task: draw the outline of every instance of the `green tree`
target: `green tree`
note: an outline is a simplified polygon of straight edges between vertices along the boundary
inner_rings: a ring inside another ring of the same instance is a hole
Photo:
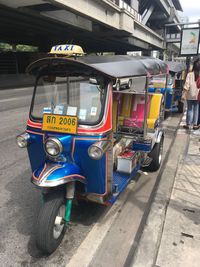
[[[10,44],[4,43],[0,43],[0,51],[11,51],[12,50],[12,46]]]
[[[16,51],[19,52],[38,52],[38,47],[27,45],[23,45],[20,44],[16,45]],[[13,51],[13,49],[12,45],[11,45],[7,43],[0,43],[0,51]]]
[[[38,47],[27,45],[17,45],[16,48],[16,50],[20,52],[20,51],[27,52],[38,52]]]

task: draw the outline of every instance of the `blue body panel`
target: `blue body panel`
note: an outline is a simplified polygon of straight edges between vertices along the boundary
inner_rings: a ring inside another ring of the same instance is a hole
[[[45,161],[46,155],[44,151],[43,144],[43,136],[40,130],[34,130],[29,127],[28,126],[27,130],[31,130],[35,132],[35,133],[28,132],[31,138],[31,139],[30,143],[27,148],[30,162],[31,166],[32,172],[35,170]]]
[[[46,157],[43,146],[43,140],[51,136],[58,138],[62,142],[64,150],[62,154],[67,160],[66,166],[70,167],[68,172],[67,168],[63,168],[55,172],[55,177],[51,176],[47,179],[58,179],[60,174],[61,176],[67,176],[68,174],[72,174],[74,166],[78,166],[79,172],[82,176],[86,177],[86,185],[85,190],[87,193],[91,193],[104,194],[106,190],[106,154],[99,160],[94,160],[90,158],[88,154],[88,147],[106,136],[88,136],[70,135],[54,133],[47,132],[43,132],[39,129],[28,127],[27,129],[32,139],[30,144],[28,147],[28,152],[31,165],[33,173],[36,170],[35,174],[37,177],[38,172],[41,172],[41,164],[49,161]],[[74,173],[78,173],[76,169],[74,169]],[[32,131],[32,133],[29,132]]]
[[[165,88],[157,88],[149,87],[148,90],[149,93],[160,93],[164,94],[165,92]]]
[[[75,175],[73,176],[76,177],[76,175],[82,175],[80,168],[74,163],[72,162],[66,162],[62,163],[60,162],[59,164],[55,164],[49,161],[48,161],[44,163],[34,172],[34,175],[37,177],[39,177],[41,173],[45,168],[45,165],[46,163],[52,165],[52,168],[57,165],[60,168],[56,169],[48,175],[46,181],[55,181],[61,179],[59,178],[67,177],[71,175]],[[84,180],[83,182],[85,182]]]
[[[171,110],[172,106],[172,102],[173,98],[172,92],[167,92],[166,95],[165,109]]]
[[[97,140],[89,140],[89,136],[84,138],[84,140],[80,139],[80,140],[77,139],[75,143],[74,154],[74,160],[80,168],[82,170],[82,174],[86,177],[87,177],[87,181],[86,192],[89,193],[93,193],[104,194],[106,190],[106,183],[105,185],[106,177],[106,156],[104,155],[101,160],[95,160],[90,158],[88,154],[88,150],[89,146],[98,141],[99,137],[95,137],[90,137],[91,138]]]

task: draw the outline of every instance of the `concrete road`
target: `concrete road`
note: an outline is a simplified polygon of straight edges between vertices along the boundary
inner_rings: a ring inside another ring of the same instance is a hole
[[[138,230],[151,193],[158,175],[158,173],[144,174],[138,176],[123,193],[118,201],[110,208],[95,205],[91,203],[84,206],[73,205],[72,222],[60,247],[55,253],[48,257],[43,256],[37,249],[35,245],[34,235],[36,218],[41,204],[40,192],[30,182],[31,172],[26,150],[18,148],[15,142],[15,136],[24,131],[26,122],[28,115],[32,91],[31,87],[16,89],[0,91],[0,113],[1,117],[0,140],[0,247],[0,266],[67,266],[105,266],[122,266],[125,261],[129,251],[130,246],[137,241]],[[164,149],[165,156],[173,138],[179,120],[179,116],[168,117],[164,124],[166,131]]]

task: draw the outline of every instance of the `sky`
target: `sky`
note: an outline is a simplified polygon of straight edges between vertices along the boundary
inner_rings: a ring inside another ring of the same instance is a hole
[[[198,22],[196,21],[200,20],[200,0],[179,0],[182,6],[184,12],[180,12],[181,17],[182,16],[186,16],[189,17],[189,21],[192,22]]]

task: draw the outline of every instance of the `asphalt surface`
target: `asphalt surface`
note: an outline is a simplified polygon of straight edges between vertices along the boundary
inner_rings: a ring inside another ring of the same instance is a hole
[[[104,226],[105,220],[101,221],[109,214],[110,217],[114,216],[108,232],[98,245],[88,261],[90,266],[120,266],[124,262],[129,251],[130,246],[137,236],[137,232],[146,206],[157,177],[158,173],[153,173],[146,175],[140,175],[139,179],[133,183],[124,192],[119,200],[120,205],[108,208],[92,204],[87,204],[83,206],[73,205],[72,222],[59,249],[49,257],[42,255],[35,246],[34,234],[35,232],[35,224],[41,203],[40,192],[30,182],[31,172],[26,150],[18,148],[15,141],[15,136],[25,130],[28,115],[32,92],[32,88],[21,88],[0,91],[0,116],[1,120],[0,141],[0,230],[0,266],[60,266],[66,266],[67,263],[72,264],[74,260],[79,258],[79,251],[84,241],[88,239],[89,233],[94,233],[92,238],[96,239],[94,229],[96,225]],[[164,149],[164,155],[168,151],[177,125],[179,120],[179,116],[169,117],[165,123],[166,131]],[[125,238],[129,242],[124,242]],[[119,249],[123,252],[118,253]],[[118,263],[115,262],[114,257]]]

